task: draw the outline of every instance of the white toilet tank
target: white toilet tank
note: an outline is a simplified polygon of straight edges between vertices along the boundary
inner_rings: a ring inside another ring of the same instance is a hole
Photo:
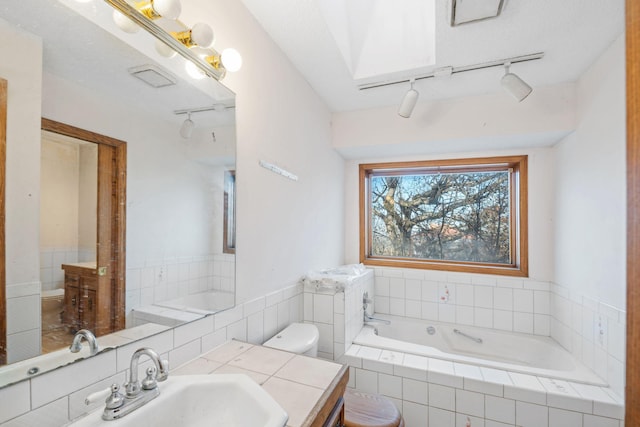
[[[278,349],[313,357],[317,357],[319,333],[318,329],[314,324],[292,323],[273,337],[264,343],[264,346]]]

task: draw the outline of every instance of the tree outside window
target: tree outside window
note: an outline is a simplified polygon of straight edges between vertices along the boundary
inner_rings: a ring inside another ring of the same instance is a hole
[[[361,192],[361,261],[366,264],[375,265],[434,269],[523,276],[527,276],[526,243],[526,156],[399,163],[360,164]]]

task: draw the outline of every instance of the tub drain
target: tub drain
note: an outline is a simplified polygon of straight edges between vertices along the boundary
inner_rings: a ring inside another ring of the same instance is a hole
[[[431,326],[430,326],[426,328],[427,333],[430,335],[434,335],[436,332],[436,331],[435,327]]]

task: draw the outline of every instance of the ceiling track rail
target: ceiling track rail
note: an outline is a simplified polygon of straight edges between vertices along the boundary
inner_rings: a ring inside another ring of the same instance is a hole
[[[441,75],[448,75],[471,71],[496,67],[502,67],[507,63],[514,64],[542,59],[545,56],[543,52],[535,53],[486,62],[455,67],[444,67],[436,69],[429,73],[399,80],[358,85],[358,90],[364,90],[400,84],[404,84],[420,80],[437,77]]]

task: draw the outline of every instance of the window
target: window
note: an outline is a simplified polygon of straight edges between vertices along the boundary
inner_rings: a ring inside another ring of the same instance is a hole
[[[231,254],[235,254],[236,240],[235,217],[235,170],[225,171],[224,180],[224,206],[223,243],[223,253]]]
[[[519,276],[528,276],[527,245],[527,156],[499,157],[394,163],[360,164],[360,234],[361,262],[369,265],[417,268]]]

